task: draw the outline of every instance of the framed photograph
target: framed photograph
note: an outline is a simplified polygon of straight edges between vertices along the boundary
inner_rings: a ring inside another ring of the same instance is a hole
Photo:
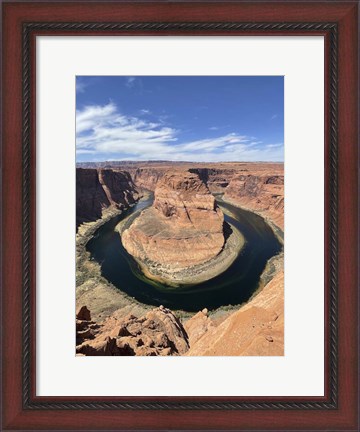
[[[358,52],[358,2],[170,2],[2,2],[2,164],[2,430],[344,430],[358,431]]]

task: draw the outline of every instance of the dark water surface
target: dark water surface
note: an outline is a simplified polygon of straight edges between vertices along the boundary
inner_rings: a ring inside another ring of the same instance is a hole
[[[138,268],[137,264],[123,247],[119,233],[113,230],[120,221],[139,210],[146,208],[152,204],[153,197],[150,197],[107,222],[95,232],[94,237],[87,243],[87,249],[91,254],[92,258],[101,264],[102,275],[116,287],[130,296],[143,303],[156,306],[163,305],[171,309],[179,309],[192,312],[200,310],[206,307],[210,310],[226,305],[237,305],[249,299],[259,285],[260,276],[266,265],[267,260],[281,251],[282,247],[271,229],[261,217],[253,213],[240,209],[222,201],[216,197],[221,208],[231,211],[232,217],[225,215],[225,220],[233,225],[242,233],[246,240],[246,244],[233,264],[222,274],[210,280],[197,285],[174,288],[152,281],[144,277]]]

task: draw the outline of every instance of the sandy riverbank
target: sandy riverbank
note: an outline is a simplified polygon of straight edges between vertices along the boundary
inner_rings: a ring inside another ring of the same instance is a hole
[[[76,309],[85,305],[90,309],[94,320],[99,321],[111,315],[115,312],[119,318],[131,314],[140,316],[152,309],[152,307],[141,303],[121,291],[115,287],[102,276],[100,266],[96,261],[92,260],[90,254],[86,249],[86,245],[98,229],[112,218],[122,213],[121,210],[108,208],[104,211],[102,218],[94,222],[85,223],[79,227],[76,237]]]

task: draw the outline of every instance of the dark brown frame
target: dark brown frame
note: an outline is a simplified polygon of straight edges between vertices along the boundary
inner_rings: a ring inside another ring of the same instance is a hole
[[[3,175],[2,248],[3,275],[2,280],[2,378],[3,430],[50,430],[70,429],[75,430],[172,429],[353,430],[358,430],[358,411],[357,266],[358,203],[357,188],[358,77],[357,44],[358,1],[348,1],[267,3],[251,2],[148,3],[110,2],[5,2],[3,3],[2,144]],[[41,34],[114,34],[121,35],[180,34],[195,35],[199,34],[324,35],[326,43],[325,94],[326,129],[325,190],[326,207],[325,288],[326,293],[325,316],[326,351],[325,378],[325,397],[250,397],[36,397],[35,392],[35,183],[35,36]]]

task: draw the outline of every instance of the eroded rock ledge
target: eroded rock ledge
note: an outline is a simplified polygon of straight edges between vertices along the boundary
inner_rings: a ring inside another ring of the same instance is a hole
[[[92,320],[90,312],[86,306],[79,307],[76,316],[76,352],[78,356],[176,356],[180,355],[193,356],[280,356],[284,355],[284,284],[283,271],[279,271],[273,279],[256,295],[244,306],[229,315],[216,316],[210,315],[206,309],[199,312],[183,324],[172,311],[162,306],[152,310],[139,318],[131,314],[122,316],[122,310],[116,311],[103,321],[98,323]]]
[[[76,223],[77,229],[83,222],[92,222],[100,219],[103,215],[104,210],[109,208],[120,209],[127,208],[138,200],[140,196],[128,172],[124,171],[115,171],[111,169],[88,169],[76,168]]]
[[[172,311],[162,306],[156,309],[149,311],[146,315],[139,318],[131,314],[121,319],[116,318],[113,314],[101,323],[97,324],[91,320],[90,311],[84,306],[78,309],[76,319],[76,330],[77,342],[76,351],[77,355],[96,356],[156,356],[183,355],[189,349],[188,336],[181,323]]]
[[[210,279],[228,268],[234,260],[244,243],[241,233],[224,222],[224,215],[207,187],[196,173],[185,172],[166,173],[159,182],[156,188],[153,206],[143,211],[128,228],[122,232],[122,242],[127,251],[137,260],[146,276],[153,279],[173,285],[197,283]]]

